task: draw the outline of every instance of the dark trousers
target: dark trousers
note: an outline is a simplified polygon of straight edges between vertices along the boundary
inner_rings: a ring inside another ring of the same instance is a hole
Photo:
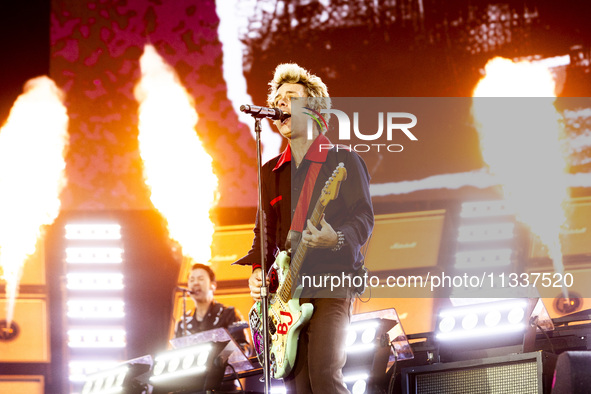
[[[288,393],[302,394],[307,393],[328,394],[349,393],[343,382],[342,369],[346,361],[345,342],[351,314],[352,298],[301,298],[300,303],[311,302],[314,306],[314,312],[308,324],[300,333],[295,366],[290,375],[283,380]]]

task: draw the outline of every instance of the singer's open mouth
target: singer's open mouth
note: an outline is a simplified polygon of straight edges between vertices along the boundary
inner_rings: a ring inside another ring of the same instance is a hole
[[[288,120],[289,118],[290,120],[291,114],[285,113],[284,113],[282,117],[284,118],[281,120],[281,124],[284,125]]]

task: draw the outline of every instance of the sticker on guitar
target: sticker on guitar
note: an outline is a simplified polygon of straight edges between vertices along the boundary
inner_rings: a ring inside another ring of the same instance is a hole
[[[258,314],[254,313],[249,313],[249,321],[252,332],[253,344],[257,353],[258,354],[263,351],[263,336],[261,332],[262,327],[262,323],[260,319]]]
[[[285,323],[285,322],[280,323],[277,328],[277,333],[285,335],[288,331],[289,327],[293,322],[293,318],[291,313],[287,311],[280,311],[280,315],[283,316],[288,316],[289,318],[289,322]]]

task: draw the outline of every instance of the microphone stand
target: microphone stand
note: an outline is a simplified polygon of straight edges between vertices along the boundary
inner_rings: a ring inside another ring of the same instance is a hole
[[[266,283],[267,273],[266,261],[265,240],[266,234],[263,210],[262,187],[262,179],[261,170],[262,166],[260,133],[261,135],[261,118],[253,114],[255,121],[256,149],[257,153],[257,168],[258,190],[258,217],[259,229],[262,279],[261,294],[261,309],[263,332],[263,361],[264,393],[267,394],[270,392],[270,365],[269,361],[270,357],[269,352],[268,299],[268,287]]]
[[[187,326],[186,313],[186,296],[187,290],[183,289],[182,292],[182,316],[181,320],[183,328],[183,336],[187,336],[188,334]]]

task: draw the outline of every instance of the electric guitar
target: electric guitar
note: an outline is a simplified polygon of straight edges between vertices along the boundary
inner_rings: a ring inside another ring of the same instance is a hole
[[[279,285],[276,292],[269,295],[268,311],[269,321],[269,350],[270,372],[272,377],[278,379],[286,377],[292,369],[295,363],[299,333],[304,326],[310,319],[313,313],[313,305],[309,303],[300,304],[299,297],[303,289],[299,285],[292,294],[292,287],[297,280],[302,263],[307,253],[307,246],[299,242],[292,259],[288,251],[280,251],[273,265],[277,272]],[[325,209],[329,202],[337,198],[341,182],[345,180],[347,175],[344,164],[340,163],[326,183],[316,204],[310,219],[314,226],[318,226],[322,218]],[[263,329],[261,307],[261,302],[255,302],[249,313],[249,319],[254,347],[261,366],[264,362],[263,351]]]

